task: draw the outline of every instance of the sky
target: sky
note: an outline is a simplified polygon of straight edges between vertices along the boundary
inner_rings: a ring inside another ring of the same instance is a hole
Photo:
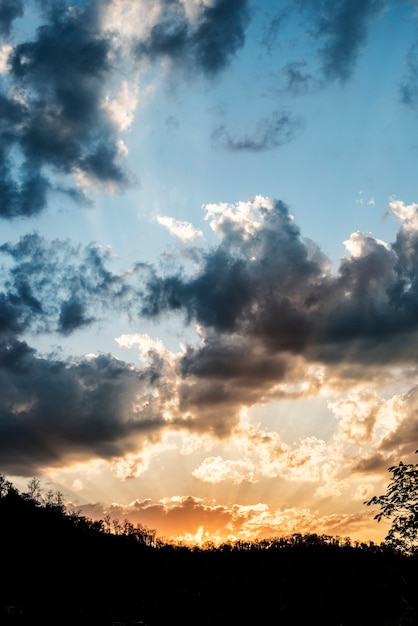
[[[0,470],[21,489],[36,475],[47,489],[61,490],[68,505],[94,518],[124,518],[156,530],[160,538],[192,544],[255,539],[301,532],[346,536],[358,541],[383,540],[389,523],[376,523],[365,501],[385,491],[392,464],[415,461],[418,438],[418,67],[418,5],[407,0],[0,0]]]

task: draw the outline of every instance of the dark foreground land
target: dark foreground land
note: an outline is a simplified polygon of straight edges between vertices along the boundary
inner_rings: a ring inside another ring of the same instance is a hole
[[[251,544],[241,543],[203,550],[169,546],[154,541],[153,533],[127,524],[120,526],[119,536],[106,532],[106,525],[67,512],[59,502],[41,500],[18,492],[3,482],[0,492],[0,625],[87,626],[142,625],[151,626],[257,625],[392,626],[418,624],[418,558],[402,556],[382,546],[364,545],[355,547],[330,537],[300,535]]]

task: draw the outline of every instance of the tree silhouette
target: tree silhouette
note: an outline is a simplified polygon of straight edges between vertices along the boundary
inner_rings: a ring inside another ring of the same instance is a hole
[[[384,518],[392,519],[392,525],[385,539],[387,544],[407,554],[411,554],[418,551],[418,464],[405,464],[401,461],[397,466],[388,467],[388,471],[393,474],[385,495],[375,496],[364,503],[369,506],[377,504],[380,508],[380,512],[373,518],[380,522]]]

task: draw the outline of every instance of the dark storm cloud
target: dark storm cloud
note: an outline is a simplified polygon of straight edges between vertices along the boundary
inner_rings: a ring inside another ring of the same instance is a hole
[[[0,7],[0,35],[6,36],[10,34],[12,24],[14,20],[18,18],[23,16],[24,10],[24,0],[1,0]]]
[[[276,110],[271,115],[260,120],[257,125],[255,132],[251,134],[245,134],[241,136],[233,136],[223,124],[212,133],[212,139],[215,144],[231,152],[262,152],[276,148],[292,140],[296,131],[298,130],[301,124],[299,120],[288,113],[280,110]]]
[[[7,218],[31,216],[43,210],[46,205],[48,192],[54,187],[50,177],[52,171],[66,175],[80,172],[103,184],[121,185],[127,182],[126,174],[120,167],[114,127],[102,106],[105,84],[113,70],[110,60],[111,45],[107,37],[100,32],[99,17],[99,3],[91,2],[70,8],[64,2],[44,3],[43,23],[37,30],[35,38],[16,45],[9,57],[9,85],[13,88],[0,96],[0,148],[2,159],[0,175],[0,215]],[[19,166],[14,158],[16,150],[20,153]]]
[[[126,304],[125,299],[130,289],[125,277],[112,273],[107,266],[110,259],[110,252],[93,245],[84,248],[73,246],[67,241],[47,241],[35,233],[23,236],[16,244],[7,243],[0,246],[0,253],[7,262],[3,269],[0,296],[0,334],[18,333],[26,329],[38,331],[68,334],[97,320],[109,307],[114,311],[122,310]]]
[[[42,358],[23,341],[0,342],[0,455],[2,471],[27,475],[37,473],[41,467],[59,465],[65,461],[87,459],[92,457],[109,458],[134,450],[142,433],[157,431],[162,425],[161,419],[146,409],[134,409],[138,395],[149,389],[149,372],[139,371],[109,355],[102,355],[94,358],[65,361],[49,358]]]
[[[148,282],[143,313],[152,317],[168,310],[184,311],[188,322],[194,320],[205,329],[219,333],[216,360],[206,346],[195,351],[193,357],[198,365],[187,364],[187,368],[204,368],[202,363],[226,373],[233,362],[230,372],[231,379],[240,370],[230,344],[251,340],[273,354],[290,353],[326,363],[350,362],[357,363],[392,363],[414,359],[418,343],[418,274],[416,270],[418,257],[418,235],[416,229],[409,226],[414,217],[403,217],[397,207],[402,223],[395,243],[390,248],[368,234],[355,233],[347,244],[353,254],[343,258],[336,274],[331,274],[329,262],[316,245],[302,237],[286,206],[281,202],[275,202],[272,209],[263,209],[253,219],[263,223],[249,235],[246,225],[226,216],[218,220],[216,230],[222,241],[218,247],[205,255],[199,271],[189,278],[180,274],[164,277],[152,276]],[[418,212],[417,208],[409,207],[410,212]]]
[[[178,0],[164,0],[162,4],[162,18],[150,30],[144,38],[137,42],[135,49],[135,53],[138,59],[147,58],[153,61],[163,58],[169,58],[181,66],[194,67],[207,75],[214,75],[224,68],[239,49],[245,44],[245,30],[249,21],[248,0],[217,0],[213,3],[201,5],[196,23],[191,23],[187,18],[183,4]]]

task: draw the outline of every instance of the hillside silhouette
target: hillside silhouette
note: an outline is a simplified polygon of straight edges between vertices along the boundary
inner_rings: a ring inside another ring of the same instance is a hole
[[[351,544],[350,540],[316,535],[302,535],[245,543],[225,544],[218,547],[209,545],[204,549],[170,545],[156,539],[153,531],[126,522],[93,521],[77,513],[65,510],[60,493],[41,496],[35,480],[29,493],[21,493],[0,474],[0,552],[1,556],[0,625],[109,626],[228,625],[252,625],[395,626],[417,625],[418,560],[416,556],[406,556],[382,544]]]

